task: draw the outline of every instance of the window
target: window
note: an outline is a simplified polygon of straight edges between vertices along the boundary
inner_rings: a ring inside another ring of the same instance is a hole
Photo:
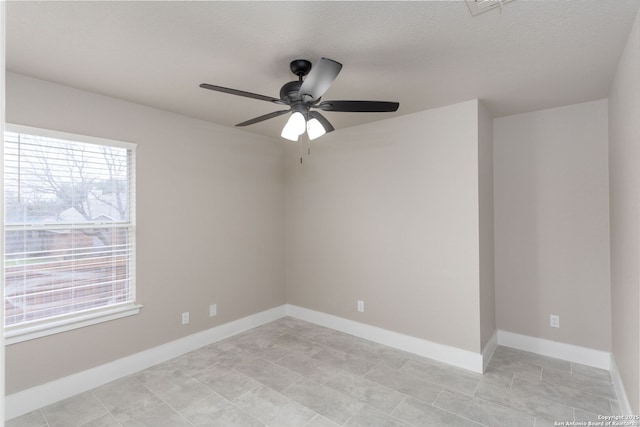
[[[7,125],[4,137],[5,256],[4,263],[5,293],[5,334],[8,344],[137,313],[140,307],[135,304],[135,145],[120,142],[17,126]]]

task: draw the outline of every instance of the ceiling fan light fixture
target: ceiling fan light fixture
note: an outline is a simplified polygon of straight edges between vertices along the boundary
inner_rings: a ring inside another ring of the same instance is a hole
[[[313,140],[327,133],[324,127],[316,118],[312,118],[312,119],[308,121],[306,126],[307,128],[307,133],[310,140]]]

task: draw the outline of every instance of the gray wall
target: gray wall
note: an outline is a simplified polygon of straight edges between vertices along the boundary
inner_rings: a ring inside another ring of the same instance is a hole
[[[609,144],[611,243],[612,328],[613,334],[613,353],[634,413],[640,413],[640,223],[640,13],[632,29],[627,45],[619,63],[609,98]]]
[[[479,102],[478,115],[478,155],[479,217],[479,289],[480,311],[481,346],[483,350],[496,330],[495,311],[495,259],[494,236],[494,189],[493,170],[494,166],[493,157],[493,119],[483,104]]]
[[[193,333],[283,304],[285,300],[284,273],[284,146],[279,141],[114,99],[8,73],[6,98],[7,122],[137,143],[137,278],[138,300],[144,306],[139,315],[9,346],[6,350],[6,381],[9,394],[126,356]],[[209,303],[218,303],[218,316],[208,318]],[[181,326],[180,313],[190,311],[190,325]]]
[[[494,123],[494,152],[496,283],[496,316],[498,329],[540,338],[607,351],[611,349],[610,297],[607,126],[607,100],[597,101],[496,119]],[[549,314],[560,315],[560,328],[550,328]]]
[[[341,130],[312,145],[312,153],[300,166],[298,145],[287,145],[286,211],[287,215],[287,299],[289,303],[413,336],[475,352],[480,352],[479,223],[478,102],[474,100],[454,105]],[[356,300],[365,300],[365,312],[360,314],[356,309]]]

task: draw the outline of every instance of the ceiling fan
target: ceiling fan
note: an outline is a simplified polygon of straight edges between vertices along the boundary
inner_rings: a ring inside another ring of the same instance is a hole
[[[276,98],[244,91],[203,83],[199,87],[216,91],[270,102],[280,105],[288,106],[289,108],[266,114],[237,124],[236,126],[247,126],[293,112],[283,130],[281,136],[292,141],[297,141],[299,136],[306,132],[311,140],[335,129],[330,122],[317,110],[339,112],[395,112],[399,106],[399,102],[339,100],[321,101],[321,97],[329,87],[342,69],[342,64],[327,58],[322,58],[313,68],[310,61],[302,59],[295,60],[290,63],[290,70],[299,78],[283,85],[280,91],[280,98]]]

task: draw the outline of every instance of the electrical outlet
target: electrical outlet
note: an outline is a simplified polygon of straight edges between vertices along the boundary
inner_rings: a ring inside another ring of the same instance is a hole
[[[559,328],[560,327],[560,323],[559,316],[557,315],[550,315],[550,326],[555,328]]]
[[[185,325],[189,323],[189,312],[183,312],[182,315],[182,324]]]
[[[364,301],[360,300],[358,300],[357,303],[357,311],[360,312],[364,312]]]
[[[217,304],[211,304],[209,307],[209,316],[212,317],[217,315]]]

